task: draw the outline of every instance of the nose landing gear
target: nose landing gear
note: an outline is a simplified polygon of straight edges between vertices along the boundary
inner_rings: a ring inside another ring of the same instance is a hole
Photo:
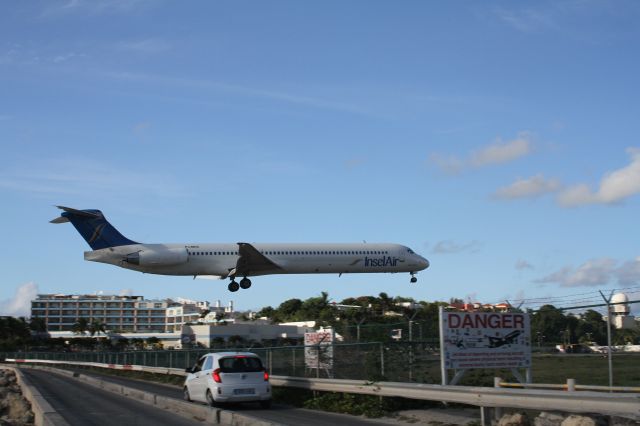
[[[415,276],[415,272],[411,272],[410,275],[411,275],[410,282],[412,283],[416,283],[417,281],[417,277]]]

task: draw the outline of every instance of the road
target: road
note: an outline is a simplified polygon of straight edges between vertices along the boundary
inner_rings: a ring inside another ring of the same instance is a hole
[[[23,374],[28,377],[41,394],[62,417],[71,425],[121,426],[126,425],[146,426],[169,425],[185,426],[202,425],[200,421],[190,420],[185,418],[137,401],[88,385],[67,377],[41,370],[27,369],[22,369]]]
[[[256,404],[238,404],[222,408],[244,413],[253,417],[285,425],[294,425],[323,426],[327,425],[362,426],[382,425],[384,423],[379,420],[368,420],[353,416],[290,407],[285,405],[275,404],[268,410],[262,409]],[[183,423],[177,423],[167,417],[170,413],[149,406],[90,386],[72,379],[40,370],[22,369],[57,411],[58,406],[54,404],[56,398],[62,399],[67,398],[56,394],[56,387],[49,387],[46,392],[40,386],[41,382],[46,383],[52,380],[59,380],[68,386],[82,387],[82,391],[69,399],[75,399],[81,405],[68,407],[74,412],[83,407],[87,409],[85,394],[101,392],[109,394],[112,399],[117,398],[127,400],[130,406],[143,406],[148,410],[155,411],[154,425],[165,424],[177,425],[184,424],[203,424],[180,418]],[[172,398],[182,399],[182,391],[179,387],[131,379],[120,376],[114,376],[86,370],[78,369],[78,373],[95,377],[118,384]],[[119,423],[99,423],[73,422],[67,419],[71,424],[120,425],[144,425],[152,423],[129,423],[121,419],[125,418],[129,419],[129,414],[121,414]],[[65,388],[60,393],[75,393],[72,389]],[[97,398],[96,402],[101,402],[102,398]],[[54,400],[49,399],[50,394]]]

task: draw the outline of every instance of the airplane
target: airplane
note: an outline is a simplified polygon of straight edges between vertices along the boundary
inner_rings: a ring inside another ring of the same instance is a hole
[[[520,330],[515,330],[502,337],[494,337],[486,335],[489,340],[489,348],[495,348],[500,347],[504,345],[514,344],[516,338],[523,332]]]
[[[409,272],[411,284],[417,282],[416,273],[429,267],[429,261],[404,245],[384,243],[275,243],[253,244],[242,242],[234,243],[188,244],[143,244],[128,239],[111,225],[100,210],[79,210],[62,206],[55,206],[64,212],[50,222],[57,224],[71,222],[93,250],[84,252],[84,260],[110,264],[139,272],[163,275],[229,279],[228,290],[232,292],[251,287],[251,281],[248,277],[272,274],[327,274],[336,273],[340,276],[345,273],[386,273]],[[242,277],[238,284],[237,277]]]

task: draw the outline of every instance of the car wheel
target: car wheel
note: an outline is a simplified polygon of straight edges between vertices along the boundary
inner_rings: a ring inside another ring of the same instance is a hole
[[[264,409],[269,409],[271,406],[272,400],[270,399],[268,400],[266,400],[260,401],[260,407]]]
[[[210,390],[208,389],[206,392],[206,400],[208,405],[212,407],[214,407],[217,405],[215,400]]]
[[[185,386],[183,390],[183,399],[190,402],[192,401],[190,395],[188,388]]]

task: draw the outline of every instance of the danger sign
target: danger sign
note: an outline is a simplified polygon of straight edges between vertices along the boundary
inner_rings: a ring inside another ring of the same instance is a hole
[[[445,369],[495,368],[527,368],[531,366],[531,349],[529,317],[526,313],[464,312],[440,312],[442,353]]]

